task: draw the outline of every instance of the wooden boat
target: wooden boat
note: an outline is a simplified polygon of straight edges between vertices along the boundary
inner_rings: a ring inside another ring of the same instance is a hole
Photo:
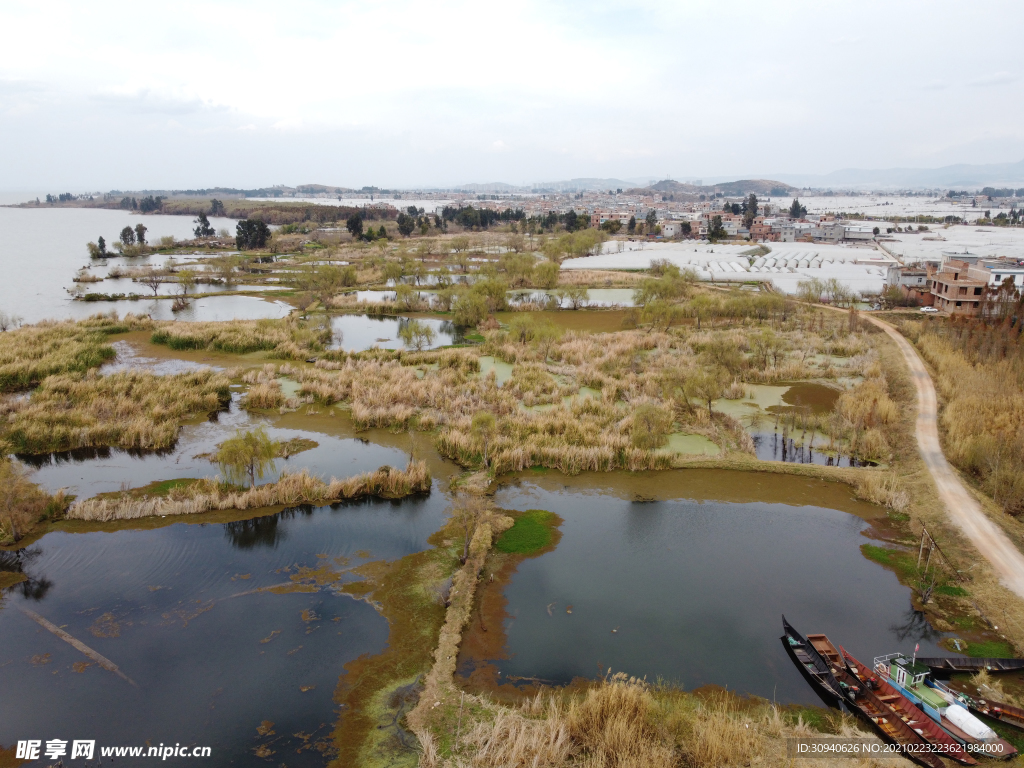
[[[987,757],[997,759],[1008,759],[1017,755],[1017,749],[971,713],[966,705],[960,701],[957,695],[946,686],[930,677],[929,667],[898,653],[875,658],[873,662],[873,672],[895,688],[942,727],[949,735],[972,751]]]
[[[977,672],[983,670],[994,672],[1024,670],[1024,659],[952,657],[948,658],[930,657],[920,657],[916,659],[917,663],[926,665],[935,672]]]
[[[834,677],[829,664],[803,636],[791,626],[783,615],[784,634],[781,639],[783,645],[791,659],[803,676],[826,705],[846,712],[850,711],[838,680]]]
[[[955,740],[931,718],[923,712],[884,679],[874,674],[870,668],[859,661],[840,646],[840,651],[846,665],[864,685],[875,692],[877,698],[897,716],[920,735],[928,742],[940,748],[942,756],[947,757],[965,765],[977,765],[977,760],[972,757],[961,743]]]
[[[836,647],[822,634],[808,635],[805,641],[783,618],[786,635],[783,639],[784,643],[788,642],[786,638],[791,637],[798,640],[806,656],[814,660],[823,660],[830,674],[811,675],[814,679],[826,680],[831,689],[833,679],[842,693],[844,702],[852,711],[867,721],[883,740],[893,744],[909,747],[912,751],[905,752],[903,756],[926,768],[946,768],[937,754],[929,751],[928,743],[914,730],[895,714],[847,669]]]

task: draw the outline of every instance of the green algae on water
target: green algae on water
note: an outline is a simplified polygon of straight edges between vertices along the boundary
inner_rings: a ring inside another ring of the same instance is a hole
[[[495,549],[503,553],[528,555],[538,551],[550,545],[552,538],[552,530],[558,523],[557,516],[550,512],[543,510],[528,510],[516,518],[514,525],[505,532],[496,542]]]

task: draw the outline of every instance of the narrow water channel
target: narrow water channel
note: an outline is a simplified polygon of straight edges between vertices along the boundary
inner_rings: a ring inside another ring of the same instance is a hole
[[[277,481],[282,472],[295,472],[305,469],[324,478],[346,478],[387,465],[404,468],[410,459],[407,452],[353,436],[341,436],[313,430],[275,426],[289,421],[275,416],[254,415],[239,407],[237,394],[229,409],[213,414],[210,419],[184,426],[176,443],[163,451],[143,451],[103,448],[17,456],[23,463],[34,469],[33,481],[52,492],[64,487],[80,498],[121,490],[124,485],[139,488],[152,482],[172,479],[214,477],[219,473],[218,465],[207,457],[216,452],[218,444],[233,436],[238,429],[247,430],[263,424],[271,438],[283,442],[298,438],[314,441],[318,446],[286,458],[280,458],[258,483]],[[338,411],[336,417],[319,419],[323,429],[337,426],[342,433],[354,434],[346,412]],[[312,420],[293,420],[306,426],[312,426]]]
[[[317,766],[327,764],[330,734],[339,715],[333,696],[348,663],[363,654],[378,654],[387,642],[388,624],[371,605],[340,593],[339,586],[353,577],[344,570],[370,560],[395,559],[427,547],[426,538],[441,526],[447,500],[437,491],[429,497],[298,508],[267,517],[223,523],[178,523],[151,530],[122,530],[88,533],[51,532],[18,556],[1,552],[3,569],[22,569],[31,579],[6,591],[0,602],[0,744],[9,746],[19,739],[94,739],[104,745],[189,744],[212,747],[216,765],[253,765],[261,756],[274,765]],[[41,626],[25,610],[36,613],[114,663],[134,685],[108,671]]]
[[[577,677],[593,678],[610,669],[653,680],[663,679],[691,689],[709,683],[783,702],[819,703],[787,657],[779,642],[783,612],[803,632],[824,632],[862,659],[913,647],[920,640],[922,654],[940,655],[939,638],[912,609],[909,590],[898,583],[896,576],[865,558],[859,549],[879,508],[854,500],[845,486],[789,476],[685,469],[669,473],[642,473],[618,480],[594,475],[567,478],[553,474],[523,480],[498,491],[497,504],[511,510],[546,509],[563,517],[561,540],[553,551],[523,561],[504,589],[506,643],[490,660],[462,656],[459,671],[487,687],[508,681],[565,684]]]

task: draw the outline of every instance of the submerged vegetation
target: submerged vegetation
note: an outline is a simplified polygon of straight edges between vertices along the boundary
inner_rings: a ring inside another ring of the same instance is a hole
[[[505,517],[478,495],[504,474],[546,466],[565,472],[664,469],[682,465],[678,436],[712,441],[722,453],[701,462],[756,468],[753,438],[766,418],[783,437],[802,434],[816,449],[888,465],[874,470],[810,468],[853,485],[857,496],[888,507],[889,546],[864,545],[864,554],[912,586],[932,618],[976,599],[986,608],[995,602],[978,575],[959,578],[952,563],[919,566],[909,546],[931,492],[916,476],[910,415],[912,389],[873,327],[849,315],[808,307],[768,292],[709,289],[668,263],[655,263],[647,273],[560,272],[561,260],[593,251],[607,235],[560,221],[530,223],[510,216],[503,233],[475,231],[490,225],[464,211],[441,219],[414,212],[372,229],[356,214],[349,216],[351,243],[317,232],[307,210],[272,235],[262,253],[211,257],[206,265],[218,280],[263,282],[301,309],[287,319],[166,324],[132,316],[46,324],[0,333],[0,392],[33,391],[0,400],[0,436],[7,452],[39,452],[103,446],[153,450],[173,445],[182,421],[226,407],[232,383],[248,386],[240,403],[255,419],[347,413],[356,428],[426,433],[440,454],[467,470],[452,486],[465,491],[431,549],[387,565],[371,564],[345,591],[374,602],[390,621],[389,651],[353,662],[335,700],[347,707],[334,738],[345,756],[373,762],[388,738],[376,715],[393,712],[392,699],[424,684],[417,708],[406,718],[422,746],[426,766],[707,765],[783,764],[786,737],[820,732],[854,734],[848,721],[712,691],[692,693],[614,673],[592,684],[541,693],[513,707],[458,690],[453,677],[460,646],[486,567],[540,553],[557,542],[557,517],[540,509]],[[939,373],[949,454],[1011,513],[1023,509],[1019,336],[996,329],[931,324],[906,327]],[[309,446],[275,442],[260,427],[222,442],[216,456],[224,479],[174,480],[77,501],[66,510],[68,519],[99,522],[336,502],[368,496],[395,498],[431,491],[431,476],[424,461],[327,482],[302,470],[258,486],[277,458]],[[472,347],[432,350],[432,327],[411,316],[398,331],[406,350],[342,351],[330,323],[332,312],[441,315],[467,327]],[[102,375],[96,368],[115,357],[110,335],[139,330],[164,351],[236,355],[244,370],[159,376],[139,370]],[[0,462],[0,485],[7,489],[0,515],[0,544],[14,543],[36,524],[63,517],[69,499],[41,492],[12,462]],[[790,404],[761,410],[757,391],[809,380],[828,384],[836,396],[825,410]],[[630,288],[632,307],[585,312],[592,288]],[[172,265],[137,275],[157,293],[161,281],[186,283]],[[969,649],[1008,652],[1013,648],[988,635],[970,642]],[[374,286],[394,291],[386,298],[362,301],[354,289]],[[454,238],[423,237],[451,225]],[[812,286],[815,300],[836,286]]]

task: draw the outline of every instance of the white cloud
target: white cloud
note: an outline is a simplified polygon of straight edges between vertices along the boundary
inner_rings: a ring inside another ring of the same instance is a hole
[[[865,0],[732,3],[715,0],[611,0],[485,4],[469,0],[358,2],[295,0],[284,7],[269,0],[190,0],[151,6],[108,0],[87,4],[57,0],[45,5],[12,1],[0,5],[0,27],[8,33],[0,53],[0,141],[18,143],[18,158],[0,157],[0,180],[22,186],[56,174],[69,184],[92,187],[114,174],[115,186],[217,183],[269,183],[260,174],[282,181],[405,185],[503,179],[514,182],[566,176],[641,176],[667,168],[692,177],[758,171],[825,172],[841,166],[899,166],[933,146],[937,163],[992,161],[975,155],[977,144],[949,144],[949,124],[965,114],[997,135],[1017,136],[1024,121],[1024,93],[1016,73],[1017,31],[1024,16],[1020,3],[992,0],[984,16],[966,14],[952,0],[932,0],[925,15],[917,5]],[[131,155],[152,157],[152,163],[122,162]]]
[[[1004,85],[1014,82],[1018,79],[1017,76],[1005,71],[1001,71],[971,80],[968,84],[972,86],[985,86]]]

